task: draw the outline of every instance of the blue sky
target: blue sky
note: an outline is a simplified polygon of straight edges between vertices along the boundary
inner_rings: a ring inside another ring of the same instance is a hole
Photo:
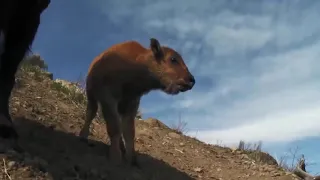
[[[181,53],[197,82],[193,90],[177,96],[170,96],[160,92],[153,92],[143,98],[141,107],[144,118],[155,117],[169,125],[175,124],[181,115],[182,120],[187,122],[188,134],[208,143],[221,142],[226,145],[233,146],[241,140],[252,142],[263,140],[265,149],[273,155],[280,156],[289,149],[298,146],[309,160],[319,164],[308,168],[313,172],[320,172],[320,133],[320,25],[318,21],[320,17],[320,1],[290,0],[249,0],[245,1],[235,0],[203,0],[199,1],[189,0],[130,0],[114,1],[96,0],[92,1],[84,0],[55,0],[43,14],[40,27],[32,50],[41,54],[49,66],[49,71],[53,72],[55,78],[74,80],[86,73],[89,65],[94,57],[113,44],[127,40],[137,40],[145,46],[149,46],[149,37],[155,37],[164,45],[169,45]]]

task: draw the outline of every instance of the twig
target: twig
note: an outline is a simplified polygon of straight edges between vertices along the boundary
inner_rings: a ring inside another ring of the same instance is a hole
[[[12,180],[11,176],[9,175],[6,167],[6,163],[4,158],[3,158],[4,172],[8,178],[10,180]]]

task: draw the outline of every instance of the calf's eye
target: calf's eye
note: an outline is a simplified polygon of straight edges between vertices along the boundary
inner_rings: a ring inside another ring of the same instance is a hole
[[[178,61],[176,57],[171,57],[171,63],[176,64],[178,64]]]

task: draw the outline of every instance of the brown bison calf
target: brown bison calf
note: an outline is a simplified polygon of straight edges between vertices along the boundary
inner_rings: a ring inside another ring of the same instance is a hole
[[[26,53],[30,48],[35,37],[40,21],[40,14],[46,9],[50,3],[50,0],[1,0],[0,3],[0,137],[5,138],[18,138],[18,135],[13,125],[9,112],[9,100],[15,81],[15,74],[19,65]]]
[[[134,144],[135,130],[134,120],[138,109],[141,97],[152,90],[161,90],[169,94],[173,95],[190,90],[195,85],[195,79],[186,66],[183,59],[179,53],[169,47],[161,46],[157,39],[152,38],[150,41],[150,49],[147,49],[137,42],[133,41],[129,41],[112,46],[94,59],[89,69],[86,81],[87,104],[86,117],[85,123],[80,133],[81,138],[84,140],[88,137],[90,124],[95,116],[98,108],[98,103],[100,103],[103,116],[106,122],[108,134],[111,141],[111,145],[109,153],[109,158],[115,165],[121,165],[122,153],[125,153],[125,158],[129,165],[138,165],[136,159]]]

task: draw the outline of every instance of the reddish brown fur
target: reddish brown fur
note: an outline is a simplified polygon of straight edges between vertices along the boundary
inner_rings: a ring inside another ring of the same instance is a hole
[[[157,40],[152,38],[150,41],[150,50],[144,47],[136,41],[128,41],[114,45],[102,53],[94,59],[89,68],[86,84],[87,97],[88,99],[86,121],[84,126],[80,133],[81,138],[87,138],[89,131],[89,127],[96,114],[98,106],[97,104],[100,103],[104,118],[106,120],[108,133],[111,140],[111,145],[109,157],[116,163],[120,163],[121,157],[120,147],[126,158],[129,163],[136,163],[134,151],[134,137],[135,132],[134,121],[139,105],[141,96],[153,90],[161,89],[167,93],[174,95],[192,89],[195,81],[185,64],[180,54],[174,50],[168,47],[161,46]],[[121,138],[122,133],[125,143],[125,147]]]

